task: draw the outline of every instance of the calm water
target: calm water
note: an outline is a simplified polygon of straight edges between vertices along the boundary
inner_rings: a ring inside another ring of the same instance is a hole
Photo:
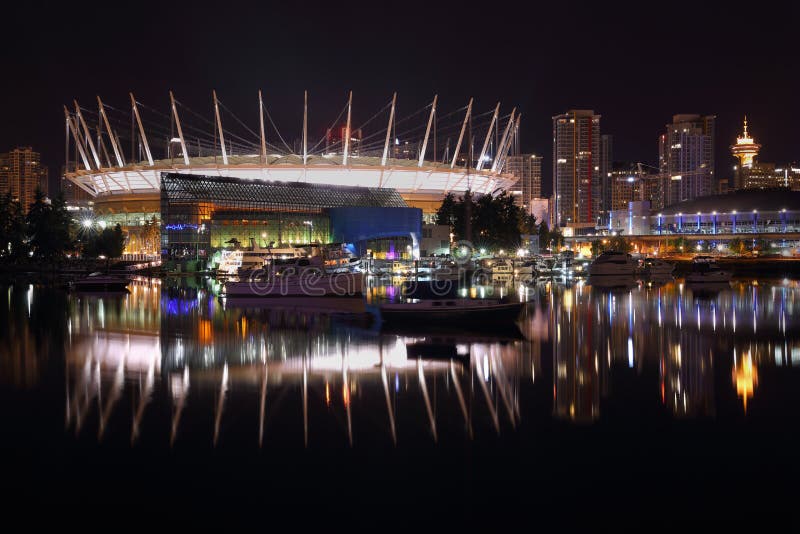
[[[530,520],[534,510],[568,521],[644,513],[672,519],[697,513],[719,521],[736,519],[735,505],[775,517],[798,497],[797,430],[800,418],[800,285],[796,280],[743,281],[701,290],[676,282],[610,287],[546,284],[522,294],[529,301],[518,325],[499,331],[384,330],[371,315],[330,316],[302,310],[234,307],[218,300],[205,280],[158,279],[137,281],[126,296],[81,296],[21,283],[0,285],[0,417],[4,478],[22,506],[64,505],[72,510],[102,503],[106,510],[186,511],[186,521],[234,523],[259,518],[266,510],[295,511],[300,522],[336,518],[350,524],[427,517],[452,525]],[[378,288],[369,302],[394,295],[394,289]]]

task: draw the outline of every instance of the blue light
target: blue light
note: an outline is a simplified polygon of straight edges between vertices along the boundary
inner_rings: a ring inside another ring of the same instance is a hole
[[[198,227],[197,225],[191,224],[171,224],[165,226],[166,231],[167,230],[176,230],[193,229],[197,229]]]

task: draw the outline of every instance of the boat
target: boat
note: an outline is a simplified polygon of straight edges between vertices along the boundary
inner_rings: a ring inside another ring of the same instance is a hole
[[[245,280],[225,282],[222,288],[222,296],[226,298],[307,298],[317,299],[326,297],[333,298],[361,298],[364,292],[364,275],[360,273],[335,273],[331,274],[320,271],[305,270],[298,272],[277,272],[267,273],[263,276],[255,276]]]
[[[606,251],[602,253],[589,265],[588,270],[590,276],[633,276],[636,270],[637,264],[629,254],[613,251]]]
[[[671,276],[675,269],[675,264],[656,258],[646,258],[643,262],[641,271],[643,275],[651,277],[662,277]]]
[[[726,283],[730,281],[732,277],[732,272],[721,269],[715,258],[708,256],[696,256],[692,262],[690,272],[686,275],[685,280],[687,284],[708,283],[718,283],[722,282]]]
[[[343,243],[334,243],[320,246],[319,254],[322,258],[324,269],[327,273],[353,273],[362,271],[362,263],[361,258],[351,253]]]
[[[91,292],[128,292],[127,286],[131,283],[128,279],[106,274],[99,272],[93,272],[86,277],[73,281],[70,287],[76,291]]]
[[[492,262],[491,269],[491,280],[493,285],[506,284],[512,282],[514,277],[514,269],[511,261],[509,260],[499,259]]]
[[[529,284],[534,282],[537,276],[536,267],[536,260],[526,260],[515,267],[514,272],[515,278],[526,284]]]
[[[387,303],[380,306],[381,319],[387,323],[415,323],[422,324],[449,323],[479,325],[483,326],[513,322],[519,315],[524,303],[520,302],[510,302],[500,299],[439,298],[435,299],[415,299],[400,303]]]
[[[295,258],[304,256],[302,249],[290,246],[277,248],[273,247],[262,247],[255,243],[254,239],[250,237],[250,247],[245,249],[222,250],[216,276],[238,276],[242,278],[250,277],[254,273],[262,269],[270,259],[281,258]]]

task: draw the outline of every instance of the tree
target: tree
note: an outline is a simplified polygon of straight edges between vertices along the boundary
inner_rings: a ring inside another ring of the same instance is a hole
[[[746,246],[743,240],[739,237],[735,237],[728,242],[728,248],[731,253],[736,254],[743,254],[746,250]]]
[[[160,226],[159,222],[153,214],[152,220],[146,222],[140,236],[143,246],[144,252],[152,254],[157,253],[160,248]]]
[[[447,194],[436,214],[437,224],[449,225],[456,239],[465,239],[471,236],[477,245],[495,248],[516,248],[520,242],[520,233],[534,233],[536,228],[535,217],[525,214],[524,210],[515,204],[513,196],[504,191],[495,196],[483,195],[473,201],[471,192],[467,191],[463,197],[457,199],[452,193]]]
[[[543,220],[539,225],[538,230],[540,247],[545,249],[549,249],[550,245],[549,229],[547,223]]]
[[[523,213],[520,223],[519,230],[520,234],[532,235],[537,233],[538,229],[537,221],[535,215],[527,213]]]
[[[610,237],[607,250],[617,251],[615,252],[629,253],[632,247],[630,242],[627,239],[620,235]]]
[[[124,250],[125,242],[125,236],[119,223],[112,228],[104,228],[101,232],[90,237],[84,246],[84,254],[89,257],[105,256],[107,258],[115,258],[121,256]]]
[[[442,202],[436,213],[436,225],[443,225],[454,226],[455,222],[455,218],[456,208],[458,204],[456,200],[455,196],[452,192],[448,192]]]
[[[0,258],[17,259],[23,257],[27,254],[27,250],[25,220],[22,207],[19,201],[13,199],[10,191],[0,198]]]
[[[41,189],[37,187],[34,196],[34,200],[29,207],[28,213],[26,217],[27,233],[30,239],[30,246],[35,256],[44,259],[52,259],[63,255],[66,250],[72,248],[71,237],[71,229],[72,221],[66,209],[66,204],[61,193],[49,204],[45,200],[45,196]]]
[[[600,255],[605,249],[604,246],[600,240],[593,240],[591,243],[591,253],[592,257],[596,257]]]
[[[679,237],[668,241],[668,246],[674,251],[678,252],[689,251],[689,246],[688,241],[683,237]]]

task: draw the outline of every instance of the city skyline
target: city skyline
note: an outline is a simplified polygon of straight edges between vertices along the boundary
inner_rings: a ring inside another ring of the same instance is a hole
[[[713,6],[698,6],[690,16],[671,10],[654,17],[638,10],[602,9],[592,6],[542,6],[536,33],[524,32],[522,24],[504,12],[493,13],[505,41],[500,47],[488,39],[465,39],[483,26],[478,16],[443,6],[427,9],[423,17],[410,4],[387,17],[354,4],[345,9],[332,6],[313,6],[307,18],[285,6],[229,18],[232,23],[216,32],[200,32],[213,14],[201,11],[183,12],[177,7],[160,6],[159,17],[149,17],[147,5],[125,14],[109,6],[97,12],[54,7],[41,15],[18,5],[10,9],[12,18],[36,17],[41,23],[43,38],[32,43],[17,26],[0,36],[5,64],[16,66],[17,79],[30,81],[0,88],[4,101],[15,104],[2,107],[3,123],[15,125],[0,132],[0,147],[31,145],[43,154],[52,176],[59,174],[63,158],[63,123],[59,107],[75,98],[88,103],[98,94],[121,110],[128,90],[164,112],[169,108],[165,93],[172,88],[191,106],[204,109],[214,88],[238,115],[252,116],[253,92],[262,88],[266,100],[286,102],[309,89],[310,125],[323,133],[340,101],[352,89],[355,110],[375,109],[396,90],[401,97],[397,104],[407,110],[420,108],[435,93],[450,110],[462,106],[474,96],[476,109],[490,108],[498,100],[521,111],[521,152],[543,154],[545,194],[549,193],[551,116],[567,109],[593,109],[604,117],[603,132],[614,136],[615,160],[657,163],[658,153],[652,140],[675,113],[715,114],[718,118],[715,150],[720,178],[733,177],[727,146],[741,130],[742,116],[748,115],[753,133],[764,146],[762,160],[785,162],[797,160],[798,137],[792,126],[800,117],[800,108],[792,96],[800,91],[790,39],[789,19],[764,8],[745,21]],[[115,36],[131,31],[158,34],[162,24],[170,29],[163,40],[113,38],[108,46],[86,47],[71,39],[71,27],[101,28],[113,20]],[[299,131],[302,118],[298,106],[276,111],[276,121],[282,129]],[[558,37],[562,20],[571,20],[577,36],[553,49],[548,44]],[[422,28],[433,22],[436,28],[416,40],[404,39],[402,30],[414,24]],[[588,49],[610,61],[589,62],[577,73],[571,67]],[[323,45],[338,35],[357,34],[358,38],[331,51]],[[165,53],[166,42],[192,42],[184,53]],[[692,29],[700,25],[707,31],[700,42]],[[748,47],[734,48],[742,35],[747,35]],[[747,63],[748,76],[735,74]],[[671,54],[657,53],[668,42]],[[338,52],[351,60],[335,61]],[[762,81],[775,80],[766,90]]]

